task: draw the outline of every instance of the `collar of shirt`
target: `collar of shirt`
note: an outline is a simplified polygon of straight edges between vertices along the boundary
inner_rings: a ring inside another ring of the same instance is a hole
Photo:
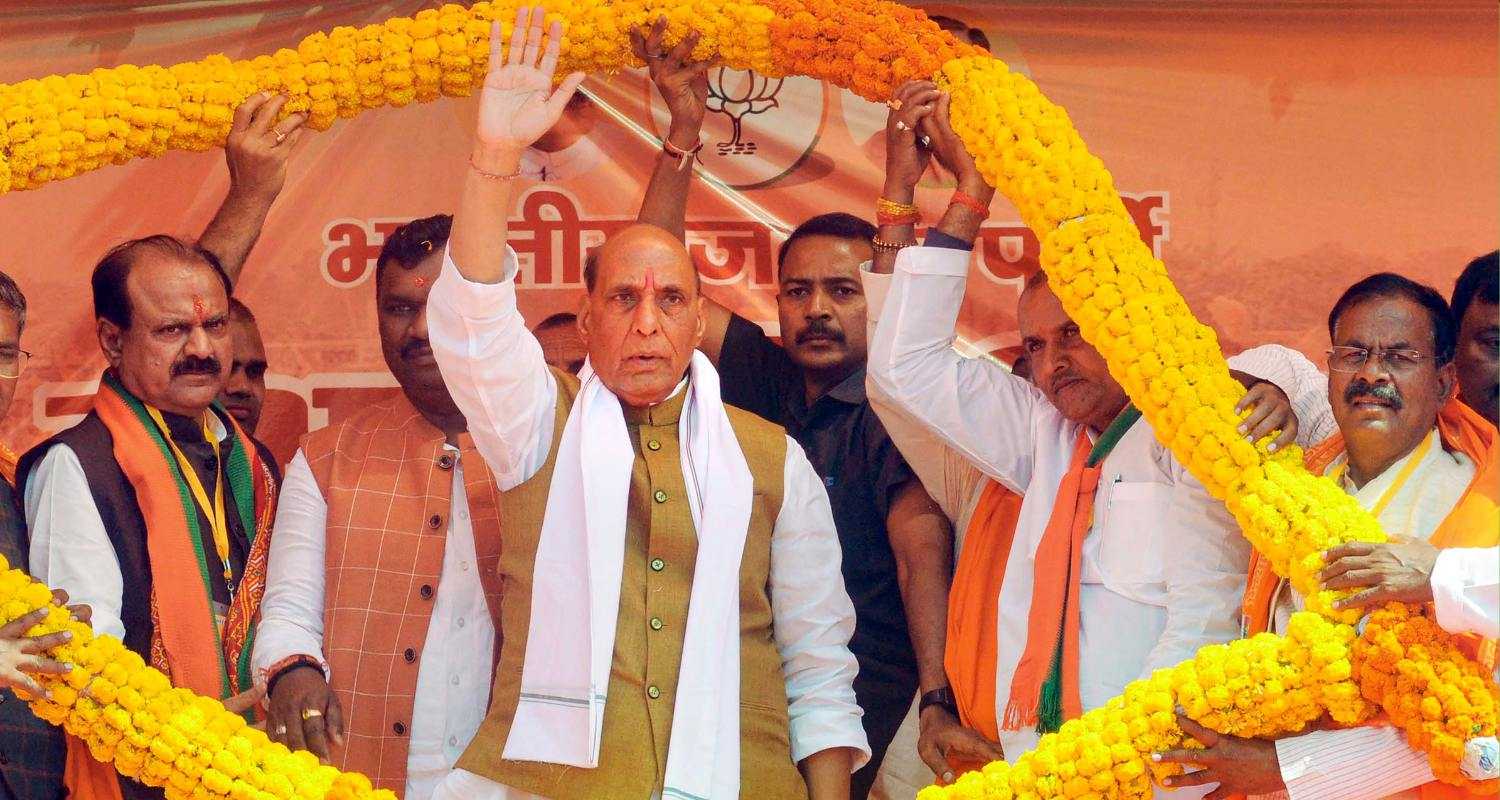
[[[787,383],[785,390],[785,408],[798,427],[803,427],[820,411],[835,403],[847,406],[858,407],[866,403],[867,398],[865,386],[866,370],[861,367],[814,399],[811,404],[807,403],[804,386],[800,380]]]
[[[173,438],[181,444],[195,444],[204,442],[200,418],[180,415],[159,409],[163,420]],[[216,439],[221,442],[228,437],[228,428],[211,409],[207,411],[209,418],[209,428],[214,434]]]

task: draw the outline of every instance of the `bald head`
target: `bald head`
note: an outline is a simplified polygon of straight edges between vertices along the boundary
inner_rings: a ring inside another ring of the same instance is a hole
[[[591,366],[606,386],[627,406],[645,407],[665,400],[685,373],[704,332],[705,321],[696,268],[682,243],[665,230],[639,223],[621,231],[596,250],[597,258],[585,277],[590,289],[579,312],[578,329],[585,341]]]
[[[695,296],[700,285],[698,273],[683,243],[668,231],[651,224],[637,223],[626,228],[607,240],[605,244],[590,252],[585,263],[584,278],[587,289],[591,293],[601,286],[607,286],[612,282],[607,277],[601,281],[601,271],[607,275],[622,267],[633,268],[651,267],[652,276],[657,280],[682,280],[682,284],[691,284],[691,291]]]

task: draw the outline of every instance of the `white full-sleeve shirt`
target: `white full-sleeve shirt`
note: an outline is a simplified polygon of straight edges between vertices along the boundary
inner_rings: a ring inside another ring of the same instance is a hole
[[[1452,633],[1471,633],[1494,639],[1500,639],[1500,547],[1484,548],[1448,548],[1439,553],[1431,578],[1437,620],[1440,626]]]
[[[455,455],[447,529],[440,579],[420,657],[409,734],[406,786],[402,796],[407,800],[427,800],[457,762],[485,717],[491,685],[496,634],[479,574],[474,536],[457,448],[445,445]],[[297,450],[282,483],[269,558],[267,582],[252,660],[256,675],[263,680],[265,670],[292,655],[309,655],[326,665],[323,652],[328,506],[301,450]]]
[[[1225,509],[1156,440],[1144,420],[1131,427],[1102,463],[1092,526],[1083,543],[1080,603],[1080,693],[1084,709],[1098,708],[1135,679],[1188,658],[1201,646],[1238,637],[1240,604],[1250,549]],[[1014,543],[1007,561],[998,614],[997,715],[1002,715],[1027,636],[1036,552],[1082,427],[1062,416],[1036,388],[991,360],[964,358],[953,350],[957,315],[964,296],[970,253],[939,247],[911,247],[900,253],[870,352],[868,370],[872,401],[891,407],[988,476],[1023,495]],[[1038,743],[1034,730],[1001,731],[1000,741],[1012,760]]]
[[[869,749],[851,684],[858,667],[846,645],[854,627],[854,610],[843,585],[839,542],[824,487],[797,443],[788,436],[783,503],[772,536],[769,580],[774,636],[782,661],[787,693],[792,756],[797,761],[824,750],[848,746],[858,752],[856,767],[868,759]],[[451,395],[467,419],[470,433],[500,485],[519,485],[544,465],[551,447],[558,387],[516,305],[516,255],[507,247],[503,279],[490,285],[465,280],[446,252],[442,272],[428,299],[429,339]],[[530,796],[457,769],[435,796],[511,800]]]

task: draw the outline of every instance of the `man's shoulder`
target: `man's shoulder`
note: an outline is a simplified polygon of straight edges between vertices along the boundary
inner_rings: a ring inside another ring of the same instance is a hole
[[[112,453],[113,439],[107,427],[98,416],[91,411],[75,425],[60,431],[29,449],[19,460],[16,475],[16,487],[24,487],[31,471],[57,446],[66,446],[81,463],[97,452]]]
[[[785,429],[781,426],[747,410],[725,404],[724,408],[741,447],[748,460],[757,455],[770,457],[778,461],[784,461],[788,445],[788,437]]]
[[[305,456],[311,460],[315,454],[322,455],[342,448],[355,441],[368,440],[379,435],[391,433],[399,429],[414,416],[420,416],[400,394],[394,397],[362,408],[303,436],[300,444]]]

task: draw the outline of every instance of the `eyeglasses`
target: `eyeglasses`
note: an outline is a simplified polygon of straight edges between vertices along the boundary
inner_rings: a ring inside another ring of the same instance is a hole
[[[16,379],[23,373],[33,353],[22,350],[11,352],[0,351],[0,378],[7,379]]]
[[[1372,356],[1377,357],[1381,368],[1390,374],[1400,374],[1416,368],[1422,362],[1436,357],[1409,349],[1399,349],[1371,350],[1367,348],[1351,346],[1334,346],[1328,350],[1328,362],[1330,370],[1347,373],[1358,372]]]

